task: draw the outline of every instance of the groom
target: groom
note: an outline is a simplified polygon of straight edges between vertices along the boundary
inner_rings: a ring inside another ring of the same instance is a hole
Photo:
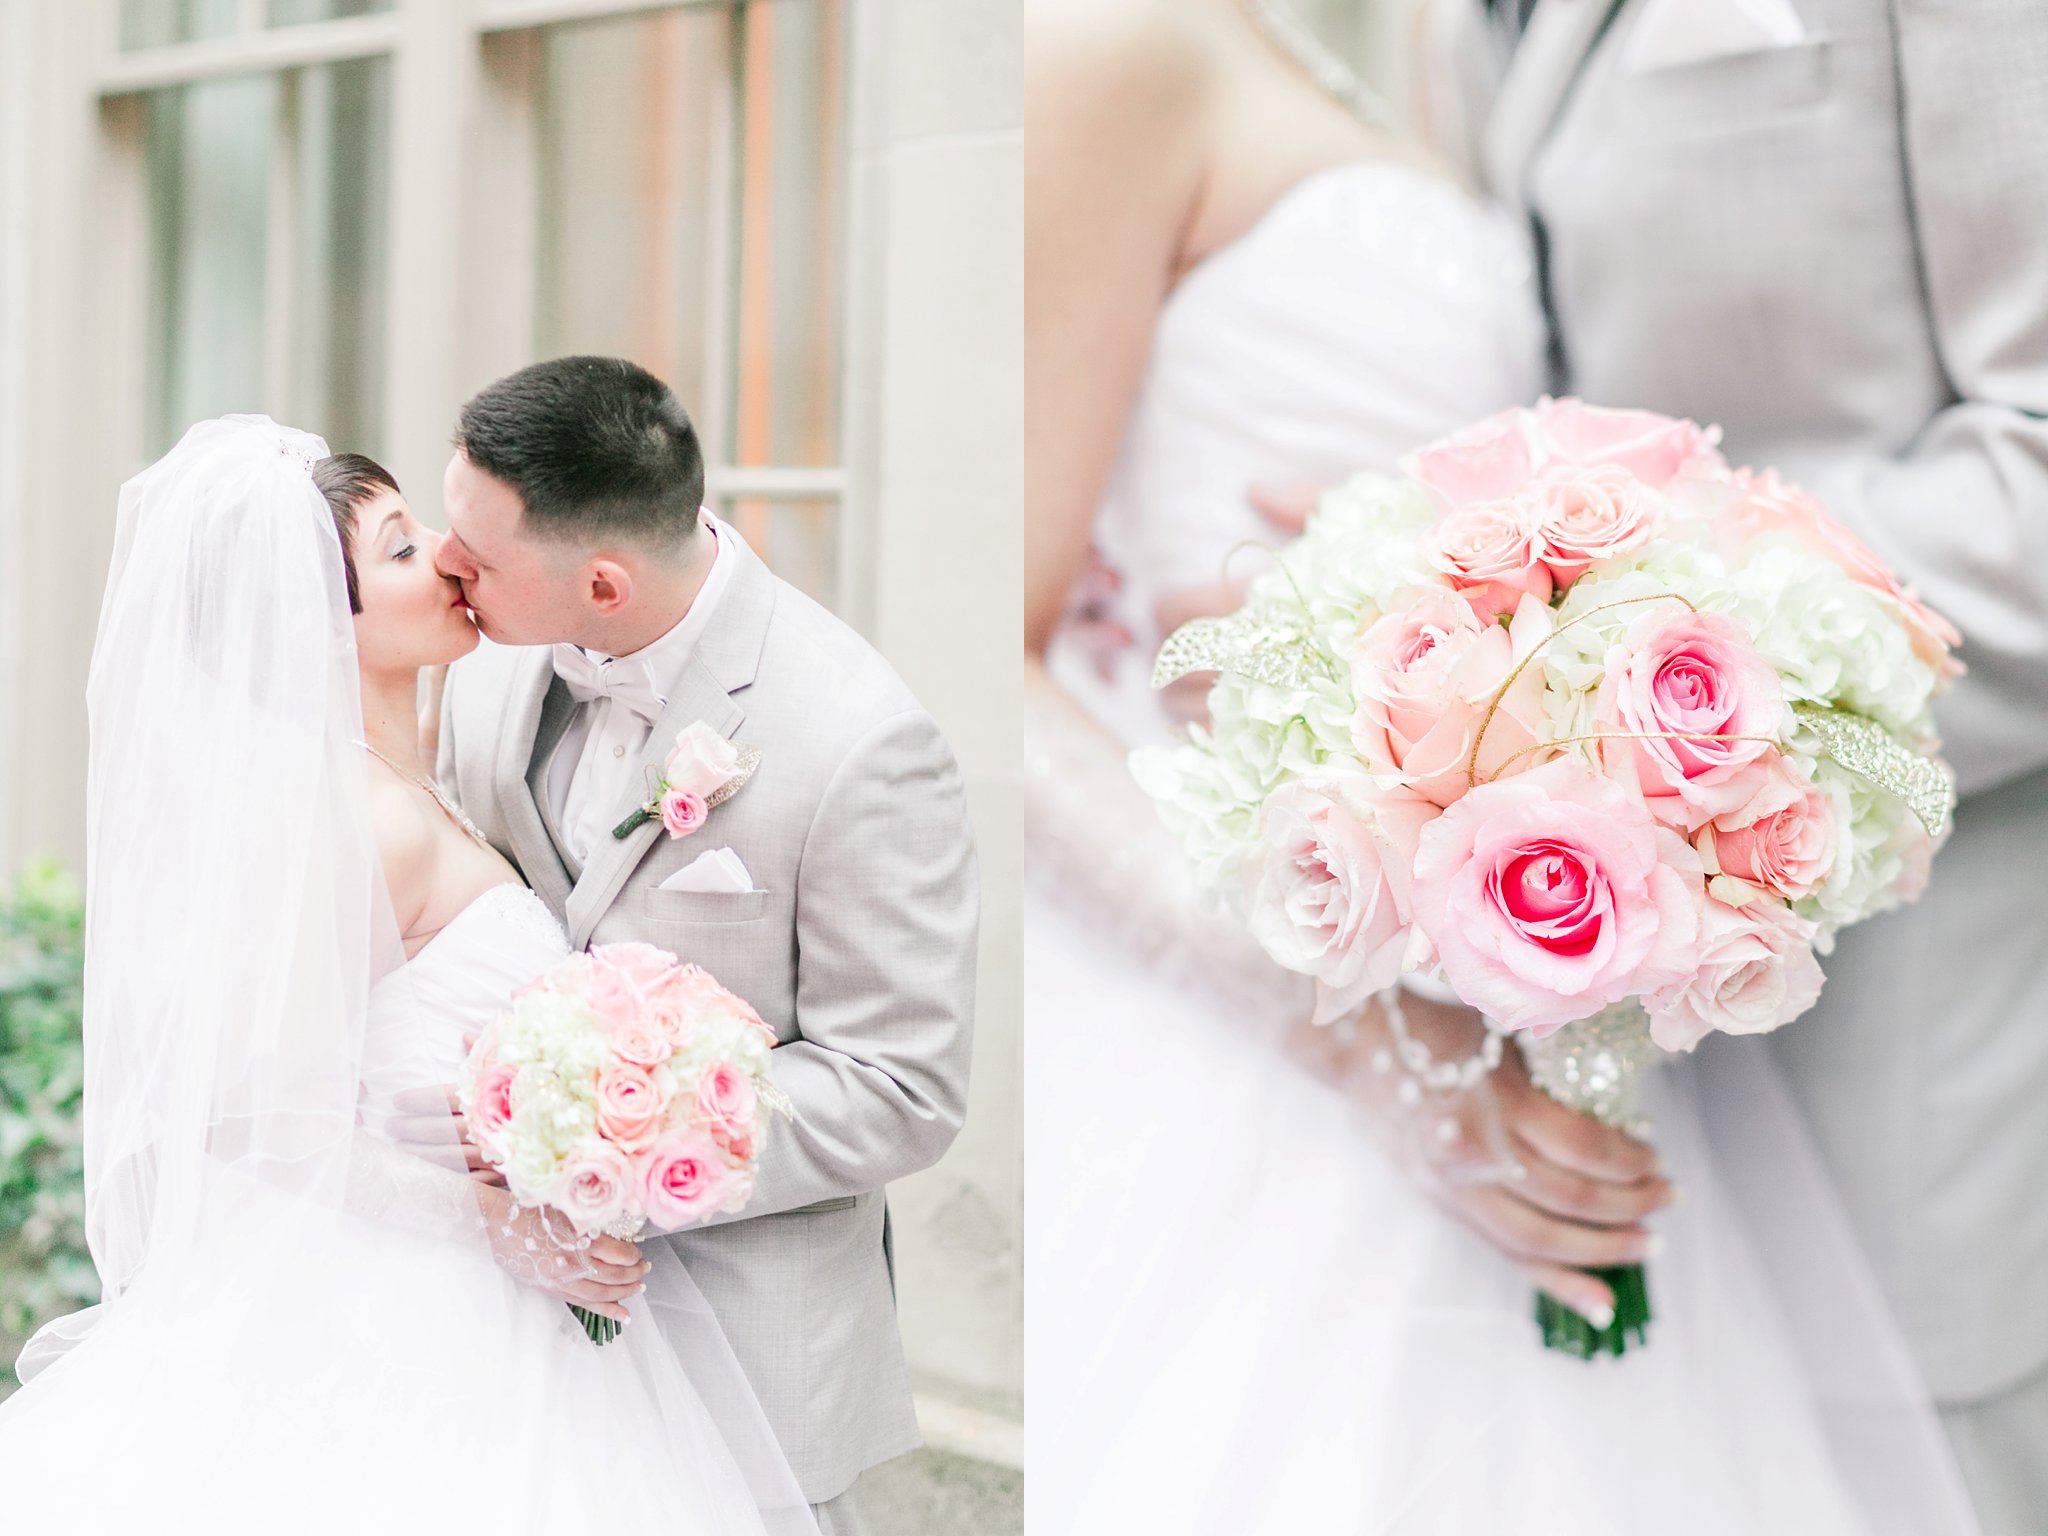
[[[1923,900],[1842,935],[1819,1006],[1775,1041],[1938,1403],[1988,1533],[2048,1531],[2048,929],[2048,494],[2048,7],[2037,0],[1536,0],[1495,0],[1487,22],[1508,61],[1481,136],[1487,181],[1537,232],[1562,386],[1587,399],[1722,423],[1732,461],[1776,465],[1812,489],[1963,633],[1969,673],[1935,711],[1964,796]]]
[[[700,965],[752,1004],[777,1033],[773,1077],[795,1108],[766,1135],[754,1197],[739,1216],[644,1240],[670,1244],[711,1303],[827,1536],[860,1529],[854,1484],[862,1471],[919,1443],[895,1313],[886,1183],[934,1163],[960,1128],[966,1096],[977,921],[976,867],[957,766],[934,724],[883,660],[847,626],[772,574],[733,529],[703,513],[704,463],[689,418],[664,384],[625,360],[575,356],[532,365],[486,388],[463,408],[443,491],[450,530],[436,565],[458,581],[488,642],[454,670],[447,689],[437,771],[468,813],[564,921],[573,946],[640,940]],[[688,835],[672,836],[660,817],[627,826],[683,730],[700,723],[759,757],[752,775]]]

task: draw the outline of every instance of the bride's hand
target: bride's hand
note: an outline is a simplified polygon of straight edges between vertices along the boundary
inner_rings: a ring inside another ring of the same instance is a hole
[[[1301,1055],[1321,1058],[1318,1069],[1339,1079],[1361,1108],[1370,1133],[1432,1198],[1522,1268],[1536,1285],[1596,1322],[1612,1313],[1612,1292],[1584,1270],[1637,1262],[1648,1257],[1652,1236],[1642,1222],[1674,1198],[1653,1147],[1556,1103],[1532,1084],[1517,1049],[1508,1046],[1497,1069],[1479,1087],[1450,1099],[1403,1103],[1400,1070],[1373,1070],[1392,1059],[1392,1036],[1376,1002],[1360,1018],[1355,1039],[1344,1043],[1332,1030],[1305,1025],[1297,1033]],[[1427,1045],[1438,1060],[1465,1059],[1478,1049],[1485,1025],[1474,1010],[1409,996],[1402,1006],[1411,1036]]]
[[[493,1187],[478,1190],[494,1258],[512,1278],[623,1324],[631,1320],[626,1304],[644,1291],[644,1278],[651,1268],[634,1243],[605,1235],[583,1243],[561,1215],[545,1208],[514,1207],[508,1194]]]

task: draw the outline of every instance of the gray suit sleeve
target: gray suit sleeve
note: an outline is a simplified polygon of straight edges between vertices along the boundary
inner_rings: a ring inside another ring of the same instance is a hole
[[[1956,399],[1897,457],[1851,465],[1814,486],[1926,600],[1961,628],[1969,673],[1936,708],[1936,718],[1966,794],[2048,766],[2048,327],[2048,40],[2048,7],[2025,0],[1987,0],[1977,4],[1898,7],[1904,145],[1921,262],[1936,344]]]
[[[801,855],[796,902],[798,1037],[773,1052],[774,1079],[795,1107],[791,1120],[775,1119],[763,1146],[757,1187],[740,1220],[872,1190],[937,1162],[961,1127],[967,1095],[978,923],[976,862],[958,767],[929,715],[912,710],[879,722],[850,750],[820,800]]]

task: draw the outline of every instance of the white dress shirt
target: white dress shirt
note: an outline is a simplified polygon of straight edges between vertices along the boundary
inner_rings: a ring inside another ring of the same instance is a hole
[[[602,847],[622,814],[629,782],[648,746],[654,724],[617,699],[601,698],[578,705],[550,762],[548,791],[551,809],[573,859],[586,866],[593,850]],[[629,656],[614,658],[582,647],[592,661],[645,665],[665,704],[705,628],[730,577],[731,565],[713,519],[705,512],[702,523],[714,540],[714,558],[701,588],[683,617],[665,634]]]

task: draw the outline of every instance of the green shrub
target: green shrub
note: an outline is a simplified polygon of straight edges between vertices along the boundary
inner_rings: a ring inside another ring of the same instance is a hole
[[[21,1341],[45,1320],[98,1300],[98,1281],[85,1247],[81,1128],[83,915],[79,888],[53,865],[41,864],[22,873],[11,898],[0,899],[0,1397],[14,1386],[11,1364]]]

